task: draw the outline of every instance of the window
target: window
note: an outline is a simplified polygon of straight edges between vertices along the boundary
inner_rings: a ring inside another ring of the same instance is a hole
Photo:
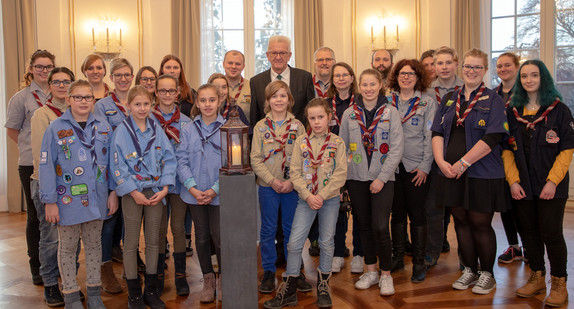
[[[211,74],[215,72],[224,73],[222,64],[225,53],[230,50],[238,50],[244,53],[246,58],[244,76],[252,76],[269,69],[269,64],[265,54],[269,37],[273,35],[280,34],[293,38],[292,0],[204,0],[202,11],[202,51],[204,55],[202,65],[202,80],[206,81]]]
[[[558,90],[560,91],[566,104],[570,107],[571,111],[574,111],[574,0],[557,0],[555,11],[556,16],[555,21],[555,52],[554,56],[555,66],[555,78]]]

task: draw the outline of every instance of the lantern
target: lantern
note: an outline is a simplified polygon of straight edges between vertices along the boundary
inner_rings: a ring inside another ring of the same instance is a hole
[[[249,164],[250,153],[249,148],[249,127],[247,126],[240,120],[236,105],[232,105],[229,114],[229,118],[225,124],[220,128],[221,136],[221,152],[222,167],[219,173],[228,175],[237,174],[245,174],[252,169]]]

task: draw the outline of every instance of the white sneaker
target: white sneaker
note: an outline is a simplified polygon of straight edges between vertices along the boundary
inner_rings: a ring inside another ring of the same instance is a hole
[[[218,273],[219,271],[219,269],[217,257],[214,253],[212,256],[211,254],[211,257],[212,267],[215,273]]]
[[[393,279],[391,275],[381,275],[379,283],[380,291],[380,295],[385,296],[394,295],[395,291],[393,283]]]
[[[378,272],[374,271],[375,272],[370,272],[368,271],[361,275],[359,279],[355,284],[356,289],[367,289],[373,285],[377,284],[379,280]]]
[[[344,267],[345,263],[344,258],[342,257],[333,257],[332,264],[332,272],[335,273],[340,272],[343,267]]]
[[[364,269],[364,262],[363,257],[362,257],[358,255],[354,256],[351,262],[351,273],[363,273]]]
[[[476,294],[479,294],[484,295],[490,293],[496,286],[496,281],[492,274],[490,272],[486,271],[480,271],[480,276],[476,285],[472,288],[472,292]]]
[[[458,280],[453,283],[452,286],[454,289],[461,290],[465,290],[469,288],[472,285],[476,284],[476,283],[478,279],[477,275],[473,273],[470,267],[465,267],[461,276]]]

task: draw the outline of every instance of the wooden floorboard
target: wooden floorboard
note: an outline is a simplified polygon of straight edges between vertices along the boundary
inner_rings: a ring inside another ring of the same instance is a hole
[[[457,245],[452,224],[448,234],[452,251],[442,254],[438,264],[427,275],[425,282],[414,284],[410,280],[412,266],[409,257],[405,258],[406,269],[393,274],[396,294],[389,297],[381,297],[377,287],[366,290],[356,290],[353,285],[360,275],[350,273],[350,262],[352,258],[346,258],[346,265],[341,272],[333,275],[330,283],[335,308],[378,308],[423,308],[427,309],[436,308],[543,308],[544,295],[526,299],[516,297],[513,292],[528,279],[529,271],[528,266],[522,262],[515,262],[509,265],[497,264],[494,269],[497,285],[496,290],[488,295],[475,295],[470,290],[458,291],[452,289],[451,285],[460,275],[456,250]],[[32,285],[26,252],[25,231],[26,213],[12,214],[3,212],[0,216],[0,292],[0,308],[18,308],[25,309],[48,308],[43,301],[43,287]],[[200,270],[197,257],[193,256],[187,259],[187,271],[191,292],[188,297],[177,297],[175,293],[173,266],[173,260],[169,259],[163,298],[168,308],[222,308],[221,303],[199,304],[199,296],[202,286]],[[118,295],[102,294],[105,305],[109,309],[127,308],[127,292]],[[305,248],[304,255],[305,271],[310,282],[316,287],[316,271],[319,261],[319,257],[310,257]],[[567,245],[574,245],[574,212],[567,210],[564,222]],[[289,308],[317,308],[315,292],[298,293],[298,306]],[[497,233],[498,254],[508,247],[499,215],[495,215],[493,225]],[[85,293],[85,271],[82,254],[78,279]],[[263,303],[273,295],[259,294],[259,308],[263,308]],[[114,263],[114,270],[117,275],[121,274],[122,264]],[[574,293],[574,284],[569,284],[568,289],[570,294]],[[569,250],[569,260],[574,260],[574,250]],[[567,267],[570,274],[574,273],[571,262]],[[263,271],[260,267],[257,274],[261,276]],[[564,308],[574,308],[574,303]],[[278,268],[278,275],[285,270]],[[127,285],[121,281],[125,291]],[[349,237],[347,245],[351,245]]]

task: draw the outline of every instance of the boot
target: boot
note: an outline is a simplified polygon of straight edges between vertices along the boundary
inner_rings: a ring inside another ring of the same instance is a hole
[[[405,223],[395,223],[391,225],[392,249],[392,254],[391,273],[404,268],[405,241]]]
[[[87,289],[87,308],[90,309],[106,309],[106,308],[101,298],[101,286],[94,286],[92,287],[88,286]]]
[[[143,300],[142,295],[141,287],[140,283],[139,278],[135,278],[137,279],[126,279],[126,280],[128,287],[128,308],[131,309],[146,309],[146,306]]]
[[[299,277],[298,275],[296,283],[297,285],[297,291],[302,292],[308,292],[312,291],[312,286],[306,281],[306,277],[304,273],[301,271]]]
[[[522,297],[530,297],[535,295],[546,291],[545,275],[546,275],[545,271],[531,271],[530,277],[525,285],[519,288],[515,291],[516,295]]]
[[[190,294],[189,286],[186,277],[186,252],[178,252],[180,253],[173,252],[174,263],[175,273],[175,278],[176,294],[179,296],[184,296]]]
[[[412,233],[411,235],[411,239],[409,239],[409,236],[407,232],[407,225],[405,224],[404,232],[405,246],[405,254],[409,256],[412,256],[413,252],[413,247],[412,249],[413,244],[411,243],[412,239]]]
[[[113,268],[113,263],[110,261],[101,264],[101,275],[102,289],[107,293],[113,294],[117,294],[122,292],[122,288],[119,282],[114,273]]]
[[[146,271],[146,266],[142,259],[139,251],[138,250],[137,259],[137,270],[139,275],[145,275]]]
[[[144,299],[144,303],[152,309],[164,309],[166,304],[160,299],[160,295],[158,291],[159,287],[159,280],[157,274],[146,274],[145,277]]]
[[[56,285],[48,286],[44,286],[44,298],[48,307],[60,307],[64,305],[64,300],[59,288],[58,284],[54,284]]]
[[[203,303],[209,303],[214,301],[215,299],[215,292],[216,288],[215,275],[212,271],[211,273],[205,274],[204,273],[203,280],[203,288],[200,295],[200,302]]]
[[[163,292],[165,280],[165,264],[166,255],[161,253],[159,254],[158,255],[157,269],[158,287],[158,294],[160,298]]]
[[[545,305],[552,307],[561,307],[568,302],[568,295],[566,283],[566,277],[559,277],[551,276],[551,290],[548,296],[545,300]]]
[[[84,309],[83,305],[80,298],[80,294],[79,291],[75,291],[77,292],[68,293],[64,293],[63,295],[66,309]]]
[[[413,264],[413,272],[411,277],[411,281],[416,283],[425,281],[426,276],[426,267],[424,261],[425,257],[426,243],[427,238],[426,231],[426,225],[420,226],[416,226],[410,225],[412,245],[413,256],[412,260]]]
[[[279,309],[285,306],[293,306],[297,305],[297,285],[298,277],[293,276],[289,276],[283,275],[283,281],[278,288],[276,296],[272,299],[265,302],[264,304],[264,308],[271,309]]]
[[[319,308],[328,308],[332,307],[332,302],[330,294],[329,280],[331,276],[331,273],[323,273],[318,269],[317,283],[318,281],[317,288],[317,303]]]

